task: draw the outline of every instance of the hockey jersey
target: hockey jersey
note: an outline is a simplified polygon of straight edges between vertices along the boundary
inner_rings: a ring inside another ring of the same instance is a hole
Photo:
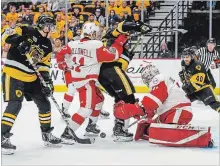
[[[28,37],[33,38],[33,41],[35,41],[34,45],[38,45],[44,52],[44,56],[41,61],[37,64],[38,71],[49,72],[50,70],[51,61],[52,49],[52,45],[50,41],[47,37],[43,37],[37,29],[33,27],[29,26],[21,26],[21,31],[17,34],[9,35],[5,40],[6,43],[11,44],[11,46],[8,52],[7,58],[4,63],[3,72],[12,77],[13,78],[26,82],[32,82],[36,80],[37,76],[33,68],[28,61],[25,55],[23,55],[19,52],[18,47],[20,43],[24,41],[25,36],[30,36]]]
[[[89,40],[85,38],[84,39],[77,41],[73,41],[69,42],[67,46],[61,50],[61,52],[57,54],[57,63],[62,62],[65,58],[65,61],[69,70],[71,70],[72,80],[74,83],[75,88],[79,88],[83,86],[90,80],[97,80],[98,78],[99,73],[100,69],[100,62],[110,62],[115,60],[118,59],[122,51],[122,49],[117,48],[112,50],[105,47],[104,47],[102,42],[97,40]]]
[[[149,85],[150,91],[150,93],[145,95],[146,96],[142,99],[142,103],[149,116],[148,117],[150,118],[154,116],[154,114],[160,115],[172,109],[173,108],[181,108],[190,106],[191,104],[189,100],[185,95],[184,91],[180,88],[179,84],[175,80],[170,77],[167,77],[161,74],[155,76],[152,80]]]

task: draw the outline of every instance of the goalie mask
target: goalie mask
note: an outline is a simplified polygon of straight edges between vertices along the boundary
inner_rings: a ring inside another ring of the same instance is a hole
[[[147,85],[148,87],[149,85],[152,80],[156,75],[160,74],[159,70],[153,65],[149,64],[151,65],[147,65],[145,68],[145,69],[141,74],[142,79],[143,83]]]
[[[86,37],[87,38],[92,39],[90,40],[95,40],[100,39],[100,31],[98,26],[97,26],[93,23],[87,23],[83,25],[81,39]]]

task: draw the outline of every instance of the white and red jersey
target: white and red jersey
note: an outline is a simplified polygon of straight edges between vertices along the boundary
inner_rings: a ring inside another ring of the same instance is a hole
[[[152,115],[149,116],[153,116],[156,112],[157,115],[160,115],[170,110],[175,108],[178,109],[178,108],[182,109],[186,107],[188,107],[187,108],[191,106],[191,102],[189,100],[185,95],[184,91],[181,89],[176,81],[170,77],[167,77],[161,74],[159,74],[154,77],[150,83],[149,87],[150,89],[150,93],[145,96],[142,101],[142,103],[148,113]]]
[[[97,80],[99,75],[100,67],[101,66],[100,62],[110,62],[118,59],[120,54],[122,53],[122,48],[114,47],[114,52],[109,50],[108,48],[104,47],[102,42],[97,40],[89,40],[84,38],[78,41],[73,41],[69,42],[65,49],[68,51],[64,51],[62,49],[60,53],[59,52],[60,57],[64,57],[64,56],[60,56],[62,51],[64,52],[65,56],[65,60],[67,67],[71,70],[72,80],[77,89],[78,88],[79,88],[86,84],[89,80]]]

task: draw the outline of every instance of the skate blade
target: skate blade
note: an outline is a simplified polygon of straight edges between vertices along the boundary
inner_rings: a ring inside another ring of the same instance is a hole
[[[5,155],[13,155],[15,151],[14,149],[6,149],[2,148],[2,154]]]
[[[50,143],[48,142],[44,142],[44,145],[47,147],[51,147],[58,148],[62,147],[62,144],[61,143],[55,144]]]
[[[98,137],[99,135],[99,133],[97,134],[90,132],[85,132],[84,137]]]
[[[113,141],[116,142],[129,142],[133,141],[133,137],[129,137],[117,136],[113,136]]]
[[[68,145],[72,145],[76,143],[75,140],[71,139],[61,138],[61,140],[62,142],[60,143]]]

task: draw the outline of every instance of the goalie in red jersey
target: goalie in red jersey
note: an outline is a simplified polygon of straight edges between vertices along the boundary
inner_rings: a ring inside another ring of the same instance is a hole
[[[115,111],[114,113],[116,117],[125,119],[130,117],[134,117],[139,115],[143,116],[144,114],[146,118],[138,123],[135,138],[136,141],[140,139],[148,140],[151,143],[158,144],[162,144],[168,146],[182,146],[203,147],[207,147],[212,143],[210,131],[210,127],[203,127],[193,126],[189,124],[191,122],[193,115],[191,111],[191,103],[185,95],[184,91],[180,87],[178,83],[173,78],[162,75],[159,71],[155,66],[150,64],[146,68],[142,73],[142,77],[143,81],[150,89],[150,93],[145,95],[141,102],[142,106],[137,105],[130,105],[123,103],[115,107]],[[125,109],[128,110],[129,113],[125,114]]]

